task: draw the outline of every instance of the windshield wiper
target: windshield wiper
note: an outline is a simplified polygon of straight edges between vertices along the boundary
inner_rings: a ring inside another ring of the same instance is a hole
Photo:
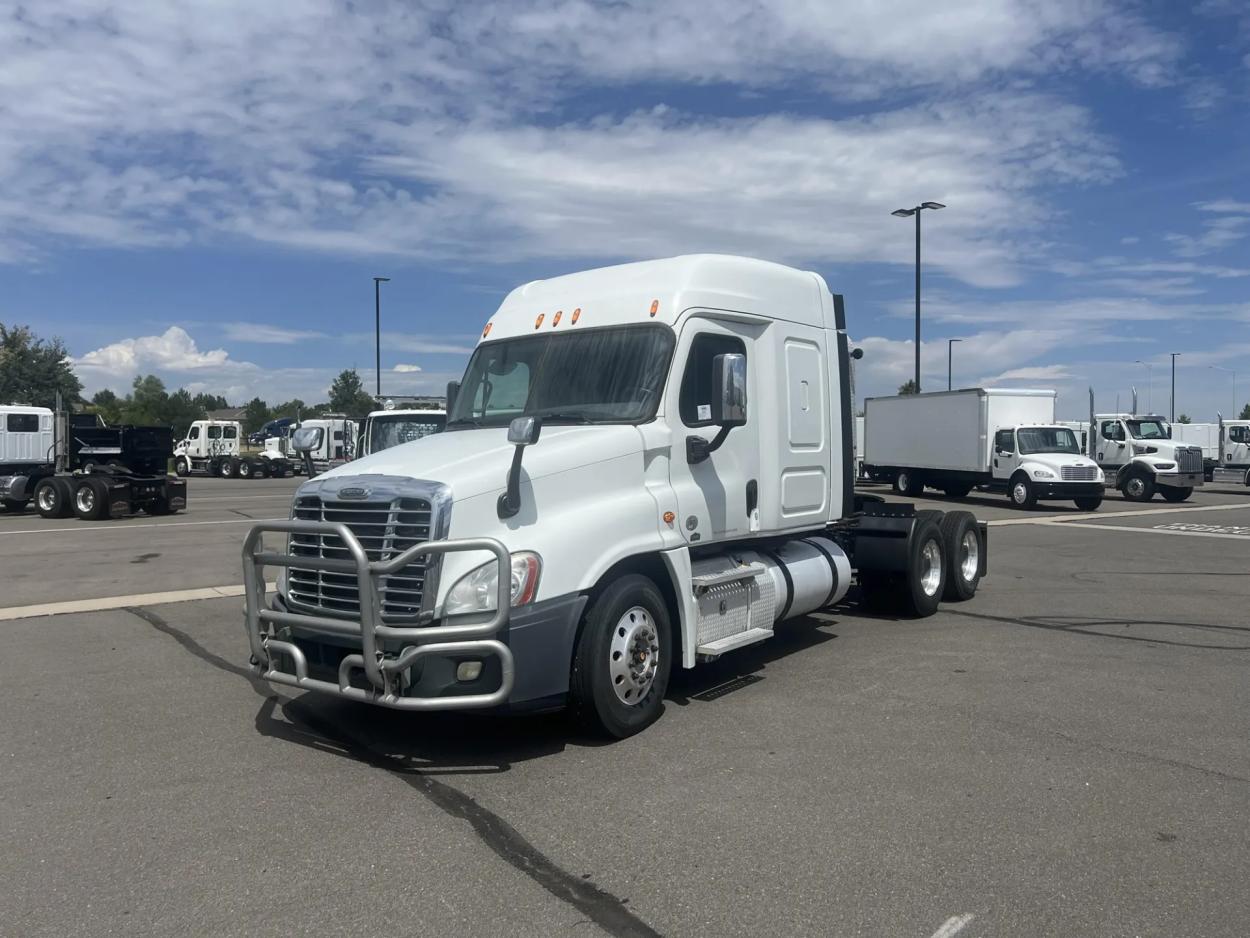
[[[446,422],[445,429],[457,426],[483,426],[477,418],[467,417],[451,420]]]

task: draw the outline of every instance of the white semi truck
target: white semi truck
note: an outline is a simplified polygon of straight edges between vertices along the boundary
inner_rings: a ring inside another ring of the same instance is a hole
[[[670,673],[774,636],[774,624],[840,602],[856,579],[864,601],[900,602],[916,616],[934,613],[941,599],[969,599],[987,568],[986,528],[967,512],[927,512],[854,494],[848,340],[842,302],[818,275],[753,259],[700,255],[610,267],[527,284],[512,291],[486,325],[461,382],[449,385],[447,430],[343,465],[303,484],[294,497],[290,521],[256,524],[244,543],[245,619],[253,666],[265,681],[388,707],[413,710],[570,707],[583,722],[613,737],[631,735],[658,718]],[[281,568],[275,594],[266,590],[266,567]],[[312,444],[313,428],[293,435],[297,450]]]
[[[246,478],[283,477],[295,474],[293,462],[275,446],[268,446],[259,453],[245,454],[241,452],[242,426],[237,421],[196,420],[189,427],[187,436],[174,449],[176,475],[183,476],[199,473],[226,478]]]
[[[1250,420],[1237,419],[1225,421],[1221,416],[1217,425],[1219,442],[1218,461],[1212,472],[1212,481],[1222,484],[1232,484],[1250,487]]]
[[[292,426],[292,434],[280,442],[286,449],[287,455],[294,459],[299,459],[302,471],[309,471],[304,466],[311,462],[312,472],[321,473],[353,460],[357,454],[359,431],[358,422],[344,414],[330,413],[314,418],[305,419]],[[302,428],[306,431],[304,438],[309,444],[309,448],[297,454],[292,443],[295,431]]]
[[[965,497],[974,487],[1004,492],[1016,507],[1031,508],[1040,500],[1072,500],[1082,510],[1097,510],[1103,498],[1103,473],[1093,461],[1085,457],[1072,430],[1055,422],[1056,391],[1006,388],[973,389],[873,398],[865,400],[864,471],[873,478],[891,481],[898,492],[918,496],[926,486],[943,490],[950,497]]]
[[[446,411],[441,408],[423,409],[396,407],[388,400],[388,406],[367,415],[360,437],[360,455],[363,456],[418,439],[431,434],[442,432],[446,424]]]
[[[1148,502],[1157,491],[1169,502],[1182,502],[1189,498],[1194,488],[1204,485],[1204,464],[1202,448],[1172,439],[1172,426],[1165,418],[1156,415],[1120,414],[1096,414],[1093,389],[1089,391],[1091,431],[1088,435],[1089,455],[1104,471],[1107,487],[1118,489],[1127,501]]]

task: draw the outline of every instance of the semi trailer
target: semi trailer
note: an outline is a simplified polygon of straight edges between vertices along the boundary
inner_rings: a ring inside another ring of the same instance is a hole
[[[110,428],[97,421],[87,425],[75,424],[64,410],[11,405],[0,407],[0,503],[8,512],[23,512],[32,500],[42,518],[60,518],[74,515],[85,520],[101,520],[135,514],[141,510],[154,516],[175,513],[186,507],[186,484],[167,475],[167,464],[173,450],[171,428],[124,425]]]
[[[287,520],[257,523],[244,542],[245,622],[252,665],[263,681],[405,711],[569,707],[583,723],[611,737],[635,734],[659,717],[670,674],[773,637],[776,624],[855,597],[926,617],[945,600],[971,599],[987,569],[987,530],[968,511],[933,512],[854,493],[853,430],[844,304],[819,275],[753,259],[701,254],[611,267],[530,283],[513,290],[486,324],[461,381],[449,385],[446,431],[366,456],[301,484]],[[314,446],[318,427],[292,436],[297,449]],[[265,586],[270,566],[280,569],[274,593]]]
[[[1031,508],[1040,500],[1071,500],[1082,510],[1097,510],[1103,498],[1103,472],[1083,455],[1073,430],[1055,422],[1055,390],[976,388],[941,392],[873,398],[865,400],[864,471],[871,477],[892,483],[896,491],[909,496],[920,495],[926,486],[939,489],[952,497],[965,497],[975,488],[1005,493],[1017,508]]]
[[[178,476],[200,473],[223,478],[247,478],[282,477],[296,474],[294,463],[278,447],[267,445],[260,453],[241,453],[242,425],[237,421],[206,420],[193,421],[185,438],[174,449],[175,471]]]

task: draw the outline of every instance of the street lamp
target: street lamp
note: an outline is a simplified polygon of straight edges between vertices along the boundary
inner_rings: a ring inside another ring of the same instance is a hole
[[[1148,399],[1147,408],[1148,412],[1153,413],[1151,400],[1152,392],[1152,363],[1141,360],[1136,360],[1135,362],[1146,366],[1148,370]]]
[[[914,381],[916,393],[920,394],[920,345],[921,341],[920,322],[921,252],[921,211],[925,209],[935,210],[946,208],[944,204],[931,201],[927,201],[910,209],[899,209],[892,212],[893,216],[902,218],[915,216],[915,366]]]
[[[1210,368],[1214,370],[1226,371],[1232,375],[1233,397],[1233,407],[1232,416],[1237,417],[1237,403],[1236,383],[1237,371],[1221,366],[1211,365]]]
[[[957,338],[948,339],[948,391],[952,389],[952,349],[954,343],[962,342],[962,339]]]
[[[1170,422],[1175,423],[1175,359],[1182,353],[1170,353],[1171,357],[1171,389],[1170,412]]]
[[[372,277],[375,284],[375,365],[376,387],[376,397],[381,398],[380,377],[380,283],[389,282],[390,278],[382,277]]]

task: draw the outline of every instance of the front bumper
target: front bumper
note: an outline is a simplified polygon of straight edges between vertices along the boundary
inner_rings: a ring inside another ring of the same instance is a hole
[[[1050,482],[1032,481],[1037,498],[1049,500],[1070,499],[1085,497],[1102,496],[1106,490],[1103,482],[1066,482],[1058,481]]]
[[[1191,488],[1202,487],[1205,482],[1205,477],[1203,472],[1189,473],[1156,472],[1154,478],[1156,485],[1183,488]]]

